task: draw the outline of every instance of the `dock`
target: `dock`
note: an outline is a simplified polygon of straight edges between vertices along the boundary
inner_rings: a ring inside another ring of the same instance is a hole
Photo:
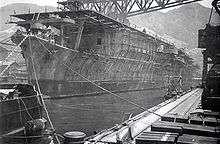
[[[138,144],[150,144],[154,143],[165,144],[172,144],[176,143],[187,144],[197,143],[205,144],[209,143],[210,144],[215,144],[220,142],[220,128],[219,130],[220,122],[220,114],[216,112],[206,111],[208,110],[202,110],[200,104],[203,89],[198,88],[179,96],[175,97],[164,102],[132,118],[131,118],[120,125],[117,125],[112,128],[103,131],[99,133],[92,138],[87,141],[87,143],[119,143],[130,142]]]

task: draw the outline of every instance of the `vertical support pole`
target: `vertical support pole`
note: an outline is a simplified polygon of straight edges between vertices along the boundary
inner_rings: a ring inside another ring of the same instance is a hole
[[[57,7],[57,11],[60,11],[60,3],[59,5],[60,0],[58,0],[57,3],[58,3]]]
[[[61,46],[64,46],[64,25],[61,25],[60,33],[61,39]]]
[[[208,61],[207,50],[206,50],[202,52],[203,56],[203,66],[202,79],[202,85],[204,86],[207,73],[208,63]]]
[[[84,29],[84,23],[85,21],[84,20],[80,22],[80,26],[78,32],[76,40],[75,47],[74,49],[77,50],[79,49],[79,47],[81,39],[82,33]]]

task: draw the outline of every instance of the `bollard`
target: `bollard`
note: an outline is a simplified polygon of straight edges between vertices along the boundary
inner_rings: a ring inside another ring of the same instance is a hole
[[[86,136],[86,134],[82,132],[77,131],[73,131],[71,132],[67,132],[63,135],[65,139],[64,142],[64,144],[83,144],[84,143],[84,139]]]

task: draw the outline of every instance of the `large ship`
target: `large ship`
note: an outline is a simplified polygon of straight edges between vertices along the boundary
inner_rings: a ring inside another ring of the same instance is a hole
[[[99,130],[108,127],[122,119],[127,112],[136,114],[140,111],[132,106],[128,106],[124,100],[130,100],[140,104],[144,104],[149,103],[149,107],[159,103],[163,100],[160,96],[166,93],[165,88],[176,93],[181,93],[181,91],[188,89],[192,86],[193,68],[193,60],[181,49],[177,49],[175,45],[171,42],[158,35],[150,34],[146,29],[138,30],[129,25],[128,21],[122,22],[111,17],[111,14],[105,15],[100,12],[83,8],[82,2],[74,0],[59,2],[60,10],[52,12],[31,13],[10,15],[18,20],[10,22],[15,23],[21,28],[11,37],[12,41],[21,47],[23,56],[27,65],[28,77],[29,82],[39,88],[44,95],[44,99],[58,99],[48,103],[51,113],[64,119],[60,121],[55,120],[55,125],[59,127],[63,123],[67,124],[58,130],[62,132],[69,129],[79,129],[91,134],[92,130]],[[107,93],[122,93],[123,100],[107,95]],[[74,113],[74,117],[69,115],[66,119],[64,115],[68,113]],[[69,97],[68,100],[63,98]],[[69,121],[70,116],[72,121]]]
[[[196,144],[194,143],[203,144],[220,144],[220,132],[219,125],[220,111],[219,107],[220,101],[220,56],[219,46],[220,44],[220,11],[219,0],[214,0],[212,3],[213,8],[211,10],[209,21],[206,25],[205,29],[200,29],[198,34],[198,47],[203,49],[203,67],[202,88],[198,88],[181,96],[176,99],[168,100],[128,120],[121,124],[99,133],[86,142],[88,144],[103,143],[123,143],[146,144],[158,143],[163,144],[171,143],[174,144]]]

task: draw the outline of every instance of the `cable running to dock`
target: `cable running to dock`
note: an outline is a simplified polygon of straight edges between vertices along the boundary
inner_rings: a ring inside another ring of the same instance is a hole
[[[28,35],[29,41],[29,45],[31,56],[31,58],[33,69],[36,82],[38,91],[39,92],[39,96],[43,105],[43,107],[45,111],[47,118],[52,129],[55,130],[52,122],[50,118],[49,113],[47,110],[47,108],[43,98],[42,95],[38,81],[36,70],[34,66],[33,54],[31,44],[31,40],[30,35]],[[58,135],[54,135],[56,140],[58,144],[61,144],[57,136]]]

